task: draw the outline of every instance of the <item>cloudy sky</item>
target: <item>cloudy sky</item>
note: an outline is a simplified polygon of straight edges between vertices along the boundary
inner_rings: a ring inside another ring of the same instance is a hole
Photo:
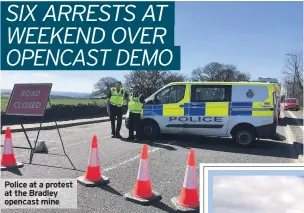
[[[213,213],[297,213],[304,212],[304,177],[282,176],[218,176],[214,177],[213,194]]]

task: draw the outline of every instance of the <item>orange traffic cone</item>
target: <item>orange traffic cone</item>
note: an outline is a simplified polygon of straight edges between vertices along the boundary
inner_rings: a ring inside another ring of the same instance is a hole
[[[9,127],[7,127],[5,137],[1,162],[1,171],[4,171],[13,168],[19,168],[23,167],[23,164],[18,162],[16,162],[16,159],[14,154],[12,142],[11,131]]]
[[[188,163],[184,180],[183,186],[180,197],[175,197],[171,199],[171,202],[174,206],[177,211],[190,212],[199,212],[199,201],[197,185],[196,166],[194,150],[190,149],[188,160]]]
[[[109,183],[109,178],[106,177],[101,175],[100,166],[100,161],[98,151],[98,143],[96,135],[94,135],[93,138],[91,148],[88,165],[85,175],[83,176],[78,177],[77,180],[80,184],[82,184],[86,186],[91,186],[104,185]]]
[[[145,143],[142,147],[142,151],[141,155],[139,168],[136,182],[135,187],[132,192],[130,192],[126,193],[124,197],[129,201],[144,205],[149,205],[154,202],[158,201],[162,199],[161,195],[158,192],[152,191],[151,180],[150,182],[149,166],[148,151],[148,147]]]

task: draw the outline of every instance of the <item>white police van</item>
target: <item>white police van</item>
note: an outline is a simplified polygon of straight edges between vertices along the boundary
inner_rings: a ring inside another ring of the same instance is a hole
[[[160,133],[177,134],[184,134],[210,136],[227,137],[231,136],[239,144],[243,146],[249,146],[258,138],[273,138],[276,134],[278,119],[276,111],[278,106],[276,97],[275,88],[272,83],[250,82],[174,82],[165,86],[146,99],[146,104],[142,112],[139,136],[145,139],[155,139]],[[126,126],[128,129],[128,112],[125,121]]]

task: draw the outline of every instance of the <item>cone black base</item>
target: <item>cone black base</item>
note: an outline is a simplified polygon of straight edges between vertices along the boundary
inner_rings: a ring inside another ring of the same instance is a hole
[[[157,192],[153,191],[152,190],[153,194],[150,198],[143,198],[135,197],[132,192],[129,192],[124,195],[125,199],[128,201],[135,202],[133,203],[144,205],[150,205],[155,202],[160,201],[162,198],[160,194]]]
[[[102,185],[106,185],[110,182],[108,177],[102,176],[101,175],[102,179],[98,181],[93,181],[95,182],[87,180],[84,177],[86,176],[81,176],[77,178],[77,182],[85,186],[90,187],[98,186]]]
[[[11,169],[22,168],[24,166],[23,163],[17,162],[15,166],[11,166],[7,167],[3,166],[0,166],[1,170],[2,171],[6,171]]]
[[[174,210],[177,212],[189,212],[193,213],[191,212],[199,213],[199,207],[194,208],[190,208],[182,206],[178,204],[178,200],[179,198],[177,197],[175,197],[171,199],[171,203],[174,207]]]

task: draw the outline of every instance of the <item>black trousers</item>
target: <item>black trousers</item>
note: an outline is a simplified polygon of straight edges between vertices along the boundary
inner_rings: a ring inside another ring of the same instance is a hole
[[[110,105],[110,115],[111,125],[112,135],[115,135],[120,134],[121,127],[122,123],[122,107],[118,107],[113,105]],[[117,119],[117,125],[115,129],[115,122]]]
[[[141,114],[137,113],[134,113],[130,112],[129,115],[129,136],[130,138],[134,138],[134,132],[135,130],[137,135],[138,134],[140,125],[140,120]]]

